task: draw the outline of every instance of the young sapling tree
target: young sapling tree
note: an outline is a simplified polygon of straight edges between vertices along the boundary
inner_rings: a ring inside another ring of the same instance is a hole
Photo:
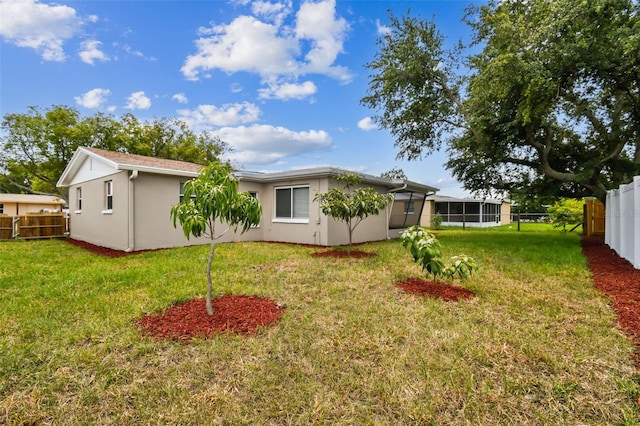
[[[331,188],[325,193],[319,193],[315,195],[314,200],[320,203],[321,210],[324,214],[337,220],[345,222],[348,230],[348,237],[349,241],[348,254],[351,254],[353,232],[358,225],[367,217],[371,215],[376,215],[390,204],[393,199],[392,194],[383,194],[379,193],[370,187],[358,188],[352,191],[352,186],[356,186],[362,182],[362,177],[356,174],[349,173],[345,173],[334,178],[334,180],[344,185],[344,189],[340,188]]]
[[[419,264],[423,270],[432,275],[434,283],[438,277],[443,277],[451,280],[456,278],[465,279],[471,276],[473,270],[479,268],[472,257],[462,255],[450,257],[450,264],[446,265],[441,259],[442,253],[441,245],[436,236],[425,229],[417,225],[409,228],[403,232],[401,239],[403,246],[409,250],[415,262]]]
[[[206,299],[207,314],[212,315],[213,311],[211,303],[212,285],[211,269],[215,253],[215,241],[221,237],[233,227],[236,233],[239,227],[242,234],[259,223],[262,213],[261,207],[257,199],[247,192],[238,192],[238,181],[232,173],[232,167],[228,164],[216,160],[200,171],[197,177],[188,181],[184,185],[183,200],[172,207],[170,213],[175,228],[180,223],[186,238],[205,236],[211,239],[211,243],[206,273],[208,285]],[[216,234],[216,222],[225,223],[227,227],[222,233]]]

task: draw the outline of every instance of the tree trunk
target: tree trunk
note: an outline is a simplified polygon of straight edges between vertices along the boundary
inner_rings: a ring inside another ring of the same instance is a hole
[[[211,275],[212,263],[214,258],[215,250],[215,241],[212,235],[212,238],[207,266],[207,282],[208,284],[206,298],[206,306],[208,315],[213,315],[213,311],[211,302],[212,292],[212,279]]]

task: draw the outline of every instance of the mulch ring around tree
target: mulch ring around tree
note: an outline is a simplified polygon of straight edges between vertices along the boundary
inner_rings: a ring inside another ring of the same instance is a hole
[[[635,359],[637,368],[640,369],[640,270],[634,268],[630,262],[621,257],[617,253],[604,243],[603,237],[582,237],[582,249],[587,259],[587,264],[592,274],[595,287],[612,300],[612,307],[617,316],[618,322],[623,331],[630,337],[632,342],[636,347]]]
[[[186,344],[193,338],[204,339],[222,333],[234,333],[247,336],[255,335],[260,328],[276,323],[284,313],[285,308],[268,299],[255,296],[227,295],[212,299],[213,315],[208,315],[206,308],[206,300],[200,298],[173,305],[163,311],[144,316],[135,322],[142,329],[143,334],[159,339],[170,339]]]
[[[354,259],[373,257],[378,256],[374,253],[366,252],[355,250],[351,250],[350,254],[347,250],[333,249],[324,251],[311,253],[311,257],[317,257],[324,258],[322,257],[341,258],[356,258]]]
[[[421,296],[437,298],[447,301],[456,301],[475,297],[475,293],[462,287],[452,285],[444,283],[436,283],[418,278],[411,278],[404,281],[396,282],[395,285],[405,291],[405,292]]]

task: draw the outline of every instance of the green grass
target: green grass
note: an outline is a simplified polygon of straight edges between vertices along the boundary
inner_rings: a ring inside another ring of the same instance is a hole
[[[576,236],[543,229],[517,233],[470,229],[437,231],[447,256],[463,253],[476,257],[481,270],[463,284],[478,295],[476,299],[454,303],[410,296],[393,286],[395,281],[421,274],[397,240],[363,245],[357,249],[378,253],[376,258],[328,260],[309,256],[314,248],[264,243],[219,244],[215,264],[216,294],[247,294],[264,296],[286,305],[286,313],[277,325],[263,329],[256,337],[222,336],[185,345],[142,337],[134,322],[143,314],[160,310],[175,302],[203,296],[206,289],[205,270],[208,247],[204,246],[149,252],[117,259],[101,258],[58,240],[0,242],[0,424],[461,424],[478,425],[638,424],[638,376],[631,359],[633,348],[618,328],[608,301],[594,289]]]

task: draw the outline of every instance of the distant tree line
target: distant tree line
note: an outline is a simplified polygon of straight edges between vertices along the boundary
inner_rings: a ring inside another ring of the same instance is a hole
[[[206,165],[228,151],[228,145],[217,137],[205,132],[197,133],[189,129],[186,123],[174,118],[161,118],[148,121],[141,121],[131,114],[125,114],[119,118],[101,113],[84,118],[75,108],[66,106],[53,106],[44,110],[36,106],[28,108],[28,112],[6,114],[2,119],[0,142],[0,193],[29,193],[58,195],[68,200],[65,190],[55,187],[58,180],[77,148],[83,146],[154,157],[185,161]]]

